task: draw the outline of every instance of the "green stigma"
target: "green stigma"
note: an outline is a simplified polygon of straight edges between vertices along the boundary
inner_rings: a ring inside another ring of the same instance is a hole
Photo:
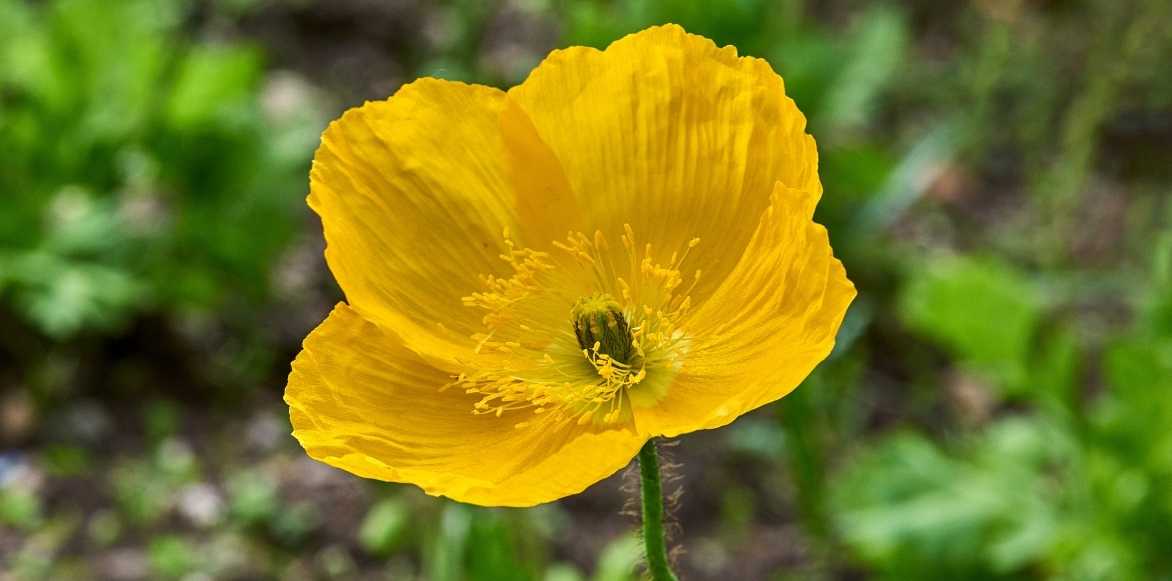
[[[571,317],[575,333],[580,347],[585,350],[596,350],[600,354],[604,354],[621,363],[628,363],[633,353],[632,339],[629,325],[621,310],[621,306],[608,294],[600,293],[578,299],[571,310]]]

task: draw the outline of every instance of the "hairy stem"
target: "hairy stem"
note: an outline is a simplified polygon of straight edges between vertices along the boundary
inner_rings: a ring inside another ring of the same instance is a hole
[[[659,462],[655,442],[650,439],[638,453],[641,477],[642,517],[642,529],[648,570],[652,581],[678,581],[669,564],[664,531],[664,507]]]

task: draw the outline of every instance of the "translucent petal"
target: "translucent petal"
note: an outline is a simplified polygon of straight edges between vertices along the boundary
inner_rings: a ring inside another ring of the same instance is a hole
[[[628,222],[643,242],[653,242],[661,263],[696,237],[702,238],[689,267],[705,271],[692,299],[697,303],[717,288],[746,246],[776,182],[820,194],[815,144],[805,132],[805,119],[785,93],[781,78],[761,59],[737,57],[734,47],[719,48],[703,37],[688,34],[676,25],[651,28],[616,41],[604,51],[578,47],[553,52],[524,82],[507,93],[532,122],[536,138],[545,145],[563,170],[577,213],[584,215],[587,225],[573,227],[588,233],[600,228],[611,240],[617,240]]]
[[[824,227],[811,222],[817,194],[786,187],[779,183],[744,253],[721,286],[683,323],[688,347],[683,364],[656,405],[636,410],[636,423],[641,434],[670,436],[725,425],[743,413],[778,399],[793,390],[831,352],[839,325],[856,293],[840,262],[833,257]]]
[[[296,437],[311,457],[363,477],[416,484],[430,494],[485,506],[529,506],[575,494],[626,465],[644,442],[629,422],[600,426],[595,424],[516,428],[516,415],[472,414],[476,399],[457,388],[440,389],[454,379],[405,347],[400,338],[384,330],[345,304],[339,304],[324,322],[309,335],[294,363],[285,394]]]
[[[399,90],[392,98],[349,110],[326,130],[312,166],[309,203],[322,219],[327,244],[326,259],[352,307],[403,337],[411,348],[434,360],[443,360],[467,349],[470,334],[478,330],[479,318],[462,305],[461,298],[479,287],[479,274],[505,274],[508,266],[497,257],[503,250],[503,229],[517,227],[499,116],[505,104],[504,93],[492,88],[423,78]]]

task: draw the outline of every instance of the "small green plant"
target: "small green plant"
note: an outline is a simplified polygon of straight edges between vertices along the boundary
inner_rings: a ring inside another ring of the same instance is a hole
[[[5,142],[5,160],[0,169],[0,193],[4,198],[4,212],[0,212],[0,300],[48,335],[62,337],[114,328],[136,314],[155,309],[201,312],[256,304],[269,296],[270,270],[297,230],[292,202],[304,194],[303,174],[307,161],[317,121],[304,115],[266,109],[262,101],[263,61],[258,51],[245,45],[189,42],[180,32],[193,6],[182,0],[134,0],[112,3],[95,0],[56,0],[46,3],[0,0],[0,141]]]
[[[1157,246],[1147,291],[1140,294],[1136,323],[1108,347],[1104,359],[1105,390],[1086,401],[1053,397],[1053,386],[1066,384],[1077,365],[1077,348],[1064,333],[1043,335],[1050,353],[1066,353],[1057,359],[1025,356],[1025,337],[1037,334],[1037,315],[1024,316],[1021,304],[1031,296],[1014,277],[1001,276],[1004,292],[988,287],[993,278],[978,278],[963,288],[986,290],[965,301],[947,289],[986,270],[952,269],[952,282],[929,278],[940,290],[914,290],[908,303],[917,326],[959,352],[964,360],[980,359],[991,348],[1005,351],[985,363],[988,369],[996,362],[1011,363],[1021,374],[1003,374],[995,384],[1005,386],[1027,377],[1033,381],[1018,386],[1018,397],[1033,404],[1025,413],[996,420],[971,437],[940,446],[919,433],[892,434],[857,456],[835,483],[833,500],[838,531],[859,559],[893,579],[965,578],[1018,578],[1036,570],[1060,578],[1111,579],[1161,578],[1172,573],[1172,560],[1165,549],[1172,541],[1172,455],[1172,438],[1166,428],[1172,420],[1172,328],[1166,315],[1172,308],[1172,286],[1168,279],[1172,239],[1166,235]],[[983,319],[1005,314],[995,327]]]

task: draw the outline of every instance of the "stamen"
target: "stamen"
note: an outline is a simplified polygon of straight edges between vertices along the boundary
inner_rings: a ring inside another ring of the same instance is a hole
[[[591,236],[571,231],[564,240],[551,243],[556,251],[544,252],[517,246],[506,229],[502,259],[513,269],[510,277],[482,276],[483,289],[463,298],[464,305],[484,311],[481,320],[486,330],[472,335],[475,346],[464,370],[445,388],[458,386],[468,394],[480,396],[470,411],[499,417],[528,410],[529,416],[513,423],[518,428],[568,423],[613,423],[625,416],[627,391],[641,384],[657,369],[677,368],[684,334],[679,326],[691,309],[691,294],[701,275],[695,270],[685,287],[681,267],[700,240],[694,238],[679,252],[673,252],[667,264],[656,262],[652,244],[637,245],[633,228],[624,224],[621,250],[613,250],[601,230]],[[569,309],[571,326],[556,328],[554,313],[559,302]]]

